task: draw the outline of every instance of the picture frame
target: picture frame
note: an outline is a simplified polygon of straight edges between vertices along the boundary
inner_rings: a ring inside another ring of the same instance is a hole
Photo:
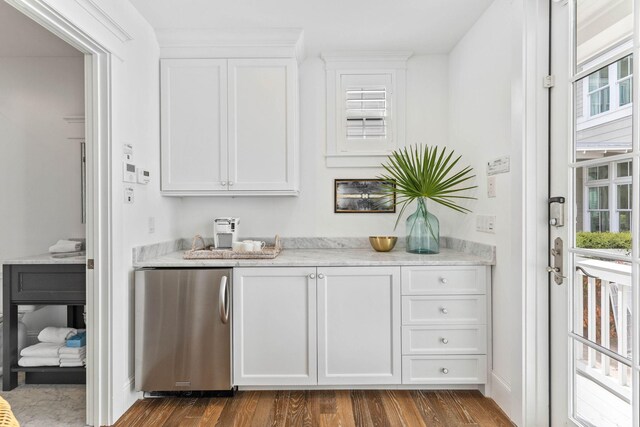
[[[395,193],[391,196],[383,193],[381,186],[391,181],[381,179],[334,179],[334,213],[396,213],[396,198]],[[390,183],[395,187],[395,180]]]

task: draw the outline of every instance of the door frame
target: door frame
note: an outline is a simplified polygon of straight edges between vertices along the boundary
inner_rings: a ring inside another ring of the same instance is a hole
[[[85,127],[87,154],[87,175],[86,198],[87,222],[86,244],[87,258],[94,260],[94,270],[87,269],[87,285],[86,290],[87,322],[86,422],[90,425],[107,425],[112,411],[109,395],[111,388],[110,343],[112,243],[111,238],[111,98],[111,53],[93,38],[42,0],[4,0],[10,5],[84,54],[85,116]]]

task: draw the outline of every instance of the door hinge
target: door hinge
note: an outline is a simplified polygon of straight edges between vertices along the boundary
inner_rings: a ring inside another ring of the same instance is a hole
[[[555,85],[555,75],[548,75],[544,77],[543,82],[543,87],[546,88],[553,88]]]
[[[93,270],[94,268],[94,259],[87,259],[87,269]]]

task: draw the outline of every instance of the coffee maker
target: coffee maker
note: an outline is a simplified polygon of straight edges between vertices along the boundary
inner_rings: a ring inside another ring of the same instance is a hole
[[[240,218],[230,217],[222,217],[214,219],[214,248],[232,248],[233,242],[237,241],[238,233],[238,226],[240,222]]]

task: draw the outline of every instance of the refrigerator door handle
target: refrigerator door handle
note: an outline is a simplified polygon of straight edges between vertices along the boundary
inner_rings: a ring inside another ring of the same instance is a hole
[[[229,317],[229,295],[228,288],[227,284],[228,280],[227,276],[223,276],[220,283],[219,300],[219,312],[220,318],[223,324],[228,323]]]

